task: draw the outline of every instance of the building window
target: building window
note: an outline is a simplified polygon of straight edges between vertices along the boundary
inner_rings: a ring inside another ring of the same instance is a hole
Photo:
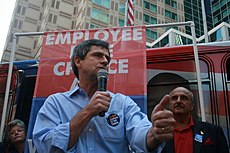
[[[22,13],[20,14],[25,15],[26,7],[23,7],[22,12]]]
[[[144,14],[143,18],[144,16],[144,21],[150,24],[157,24],[157,19],[150,16],[146,14]]]
[[[165,4],[171,5],[170,4],[170,0],[165,0]]]
[[[17,12],[18,14],[25,15],[26,7],[23,6],[23,7],[19,5],[18,4]]]
[[[171,18],[171,12],[167,10],[165,10],[165,16],[169,18]]]
[[[57,15],[49,14],[48,21],[49,22],[56,24],[57,20]]]
[[[122,3],[120,4],[119,5],[119,12],[123,14],[125,14],[125,5],[126,4]]]
[[[152,40],[156,40],[157,38],[157,32],[153,31],[149,29],[146,29],[146,37]]]
[[[105,13],[93,8],[92,10],[91,17],[97,20],[99,20],[105,23],[108,23],[109,17],[109,15]]]
[[[56,9],[59,9],[60,2],[58,0],[56,4]]]
[[[166,10],[165,11],[165,17],[167,17],[172,19],[176,21],[177,21],[177,14],[174,13],[170,11]]]
[[[16,28],[18,23],[18,21],[19,20],[15,19],[13,27]]]
[[[113,6],[115,5],[113,1],[111,1],[111,10],[114,10],[115,7]]]
[[[218,16],[214,17],[214,25],[218,24],[221,20],[221,15],[219,14]]]
[[[43,8],[45,4],[45,0],[43,0],[42,2],[42,6]]]
[[[20,14],[21,10],[21,6],[19,5],[18,4],[17,13]]]
[[[172,17],[171,18],[176,21],[177,21],[177,14],[173,13],[172,12]]]
[[[149,3],[151,2],[144,1],[144,8],[145,8],[151,11],[152,12],[157,13],[157,6],[153,4]]]
[[[219,3],[216,3],[216,4],[212,6],[212,11],[214,12],[220,8],[219,5]]]
[[[56,24],[57,20],[57,16],[55,14],[53,17],[53,23]]]
[[[52,0],[51,5],[52,9],[53,8],[59,9],[60,1]]]
[[[177,8],[177,2],[176,1],[172,1],[172,6],[173,8]]]
[[[118,3],[115,3],[115,11],[118,11]]]
[[[118,22],[119,27],[120,26],[124,26],[124,20],[123,19],[119,19]]]
[[[76,12],[76,7],[74,7],[73,15],[74,14],[75,16]]]
[[[227,8],[226,11],[225,9],[222,13],[222,17],[224,18],[229,15],[228,12]]]
[[[110,0],[92,0],[92,2],[96,4],[104,7],[109,9],[110,7]]]
[[[48,21],[49,22],[53,21],[52,20],[52,14],[49,14]]]
[[[22,27],[22,23],[24,23],[20,20],[16,19],[15,18],[14,25],[13,27],[16,28],[21,29]]]
[[[221,8],[223,5],[227,4],[227,0],[221,0],[220,3]]]
[[[172,7],[176,9],[177,7],[177,2],[174,0],[165,0],[165,4],[170,5]]]
[[[71,28],[74,29],[75,29],[75,22],[73,20],[72,23]],[[86,26],[87,28],[88,30],[88,26]],[[88,23],[85,24],[88,25]]]
[[[100,28],[100,26],[92,24],[90,24],[90,29]]]
[[[42,18],[42,13],[40,13],[39,19],[41,22]]]
[[[55,2],[55,0],[52,0],[51,7],[54,8]]]

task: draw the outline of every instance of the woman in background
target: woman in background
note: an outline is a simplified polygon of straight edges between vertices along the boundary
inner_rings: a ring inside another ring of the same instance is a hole
[[[14,121],[9,122],[6,128],[6,139],[8,143],[9,147],[8,152],[11,153],[22,153],[24,152],[24,148],[26,137],[26,128],[24,122],[18,119],[12,120]]]

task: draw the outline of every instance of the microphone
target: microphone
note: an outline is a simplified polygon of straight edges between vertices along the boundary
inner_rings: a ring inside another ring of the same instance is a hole
[[[98,91],[106,91],[106,87],[107,83],[108,74],[107,70],[103,69],[100,69],[97,74],[98,84]],[[105,115],[105,111],[103,111],[99,113],[100,118],[101,117],[104,117]]]

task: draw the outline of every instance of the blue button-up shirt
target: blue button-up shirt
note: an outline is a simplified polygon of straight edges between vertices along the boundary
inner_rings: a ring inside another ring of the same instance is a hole
[[[39,112],[35,124],[33,134],[33,141],[36,148],[39,153],[53,152],[59,150],[59,152],[76,153],[129,153],[129,145],[136,153],[147,152],[146,141],[147,132],[152,125],[145,114],[140,111],[140,109],[134,101],[129,97],[122,94],[114,94],[110,92],[112,98],[110,104],[109,110],[105,113],[105,117],[96,116],[92,118],[81,134],[77,143],[72,149],[67,150],[70,133],[70,121],[77,113],[89,103],[90,99],[81,88],[77,86],[74,90],[62,93],[54,94],[48,97]],[[76,130],[78,130],[76,126]]]

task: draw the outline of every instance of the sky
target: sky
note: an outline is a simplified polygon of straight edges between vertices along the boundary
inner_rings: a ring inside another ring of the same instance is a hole
[[[16,0],[0,0],[0,23],[1,21],[0,28],[0,59],[1,61],[2,54],[4,47],[8,31],[8,30],[10,23],[12,15]]]

